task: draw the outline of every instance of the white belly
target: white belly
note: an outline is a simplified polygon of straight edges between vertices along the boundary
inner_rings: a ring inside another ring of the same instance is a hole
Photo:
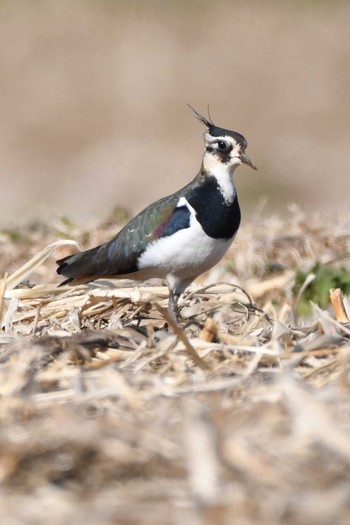
[[[232,242],[233,238],[228,240],[220,239],[214,239],[205,234],[198,222],[194,220],[189,228],[181,230],[170,236],[155,241],[148,246],[146,250],[140,257],[138,261],[138,266],[140,270],[150,270],[154,269],[157,275],[166,278],[170,275],[185,280],[192,280],[202,273],[208,270],[213,266],[221,259],[228,249]]]

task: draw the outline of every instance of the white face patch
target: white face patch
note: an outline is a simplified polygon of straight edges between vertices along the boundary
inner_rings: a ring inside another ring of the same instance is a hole
[[[229,165],[235,167],[241,164],[240,154],[242,146],[232,137],[228,135],[218,137],[214,137],[207,132],[204,135],[206,145],[211,146],[214,150],[214,151],[211,155],[215,155],[215,149],[216,150],[219,151],[219,147],[218,142],[222,141],[226,143],[232,147],[230,154],[230,160]]]
[[[203,158],[203,167],[205,171],[216,178],[221,192],[224,197],[226,203],[231,204],[236,196],[236,192],[233,180],[233,175],[235,168],[243,163],[239,157],[241,149],[241,145],[232,137],[227,135],[220,137],[213,137],[208,131],[204,135],[206,144],[214,148],[213,152],[209,151],[205,151]],[[215,152],[219,150],[218,143],[221,140],[232,146],[229,156],[230,160],[225,164]]]

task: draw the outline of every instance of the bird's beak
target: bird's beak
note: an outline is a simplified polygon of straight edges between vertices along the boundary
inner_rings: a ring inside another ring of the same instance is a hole
[[[257,170],[257,168],[256,166],[245,153],[241,153],[239,157],[243,165],[244,164],[245,164],[249,166],[255,170]]]

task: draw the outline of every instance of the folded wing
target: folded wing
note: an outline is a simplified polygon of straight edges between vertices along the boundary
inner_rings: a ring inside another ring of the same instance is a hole
[[[138,271],[138,259],[147,248],[149,244],[154,242],[163,237],[169,236],[181,229],[189,227],[190,223],[190,212],[186,205],[178,206],[179,194],[175,194],[171,198],[167,197],[149,206],[132,219],[111,241],[91,249],[64,258],[57,261],[58,267],[56,272],[68,278],[63,284],[75,280],[82,279],[86,282],[102,277],[124,275]]]

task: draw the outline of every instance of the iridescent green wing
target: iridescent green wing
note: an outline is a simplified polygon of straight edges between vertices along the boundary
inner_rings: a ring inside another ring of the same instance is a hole
[[[160,200],[146,208],[128,223],[106,246],[101,255],[104,260],[104,275],[123,274],[133,272],[137,270],[137,260],[150,243],[173,234],[180,229],[189,227],[190,213],[186,206],[178,206],[179,198],[179,193]]]
[[[105,276],[128,274],[138,270],[137,263],[139,258],[146,249],[148,245],[164,237],[168,237],[185,228],[190,226],[190,212],[185,202],[181,204],[180,198],[186,194],[187,186],[176,193],[162,199],[144,209],[135,217],[110,241],[95,248],[69,256],[57,262],[59,266],[57,272],[71,280],[87,277],[91,280]]]

